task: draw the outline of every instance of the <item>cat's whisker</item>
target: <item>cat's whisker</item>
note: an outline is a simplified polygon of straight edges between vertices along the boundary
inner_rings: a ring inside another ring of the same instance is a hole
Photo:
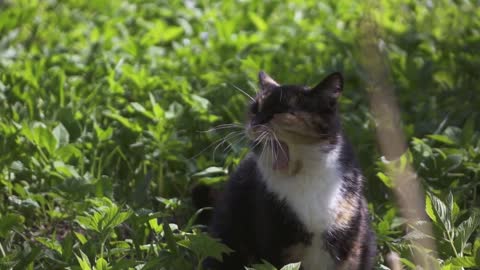
[[[264,132],[265,136],[263,137],[262,138],[262,151],[260,155],[262,158],[265,157],[265,150],[267,146],[267,140],[265,139],[268,139],[268,133],[266,132]]]
[[[265,159],[267,162],[267,164],[272,162],[270,162],[271,158],[271,155],[269,155],[269,145],[268,141],[269,143],[268,139],[264,145],[265,146],[265,150],[266,150],[264,154],[265,158]]]
[[[266,134],[265,138],[264,136],[265,141],[263,145],[261,156],[265,157],[265,158],[267,162],[274,161],[269,159],[273,159],[274,156],[272,150],[273,149],[271,141],[272,139],[273,129],[266,125],[262,124],[258,126],[260,126],[263,128],[262,133]],[[265,149],[266,148],[270,148],[270,155],[265,155],[264,151]]]
[[[265,136],[265,132],[262,132],[256,139],[256,141],[252,148],[254,149],[259,145],[263,143],[263,137]],[[263,144],[262,146],[262,152],[263,150]]]
[[[211,132],[226,129],[243,129],[244,127],[244,126],[240,124],[233,123],[231,124],[222,124],[207,130],[200,132]]]
[[[271,161],[270,163],[272,164],[277,160],[276,149],[274,146],[273,136],[270,136],[269,138],[269,142],[271,154]]]
[[[228,134],[228,135],[223,138],[222,138],[221,142],[217,144],[217,145],[214,149],[212,156],[213,156],[213,159],[215,159],[215,155],[216,151],[218,148],[229,140],[241,135],[243,135],[243,131],[238,131],[236,132],[232,132]]]
[[[272,157],[271,164],[274,164],[277,160],[277,148],[275,146],[275,142],[273,136],[273,134],[270,138],[270,143],[271,147]]]
[[[273,132],[273,129],[270,127],[264,124],[262,124],[258,125],[265,129],[265,131],[272,132]]]
[[[226,142],[226,140],[230,139],[230,138],[234,137],[239,134],[241,133],[238,131],[233,131],[229,133],[225,136],[215,141],[216,145],[216,146],[215,150],[220,145]]]
[[[224,138],[219,138],[221,139],[218,139],[211,143],[200,151],[200,152],[196,154],[192,157],[189,159],[194,159],[196,158],[203,153],[208,149],[223,139]]]
[[[233,146],[238,144],[244,140],[247,139],[245,136],[241,136],[240,138],[237,138],[235,142],[229,143],[229,145],[225,148],[223,152],[226,153],[227,153],[232,150],[233,150]]]
[[[208,149],[214,145],[225,139],[226,138],[222,138],[218,139],[211,143],[203,149],[197,154],[192,157],[191,159],[193,159],[197,157],[203,153]],[[224,137],[227,137],[231,135],[233,134],[231,133],[238,133],[238,131],[236,132],[231,132]]]
[[[246,96],[252,101],[255,101],[255,99],[250,95],[246,92],[240,88],[233,84],[229,84],[232,86],[237,90],[244,94]]]
[[[263,159],[268,162],[269,158],[269,140],[267,135],[264,139],[262,154]]]
[[[284,149],[278,138],[274,132],[272,133],[274,137],[276,142],[278,145],[280,149],[283,153],[283,154],[287,155],[287,153]]]
[[[192,157],[189,159],[194,159],[196,158],[203,153],[208,149],[214,145],[220,144],[220,145],[224,143],[221,141],[226,139],[233,134],[240,133],[244,133],[244,130],[239,130],[241,131],[233,131],[229,133],[224,137],[216,140],[211,143],[200,151],[200,152],[196,154]],[[215,131],[218,127],[220,127],[219,129],[235,128],[236,127],[243,129],[243,127],[242,125],[233,123],[234,124],[223,124],[206,131],[202,131],[205,132]]]
[[[257,141],[253,147],[254,148],[259,145],[259,144],[263,142],[263,138],[269,134],[265,131],[264,131],[258,136]]]
[[[262,142],[260,140],[256,139],[254,142],[253,147],[252,145],[252,149],[254,149]]]
[[[225,138],[220,142],[218,144],[214,149],[214,153],[220,147],[224,145],[227,145],[224,147],[229,147],[230,145],[235,144],[237,143],[239,139],[241,139],[245,138],[244,134],[238,132],[232,135],[227,138]],[[223,152],[225,152],[225,149],[223,149]]]

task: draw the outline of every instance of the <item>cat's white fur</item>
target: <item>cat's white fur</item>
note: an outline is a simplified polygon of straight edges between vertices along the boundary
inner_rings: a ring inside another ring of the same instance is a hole
[[[300,144],[288,144],[290,157],[289,167],[296,163],[301,162],[301,169],[294,174],[284,171],[274,170],[272,167],[272,155],[266,151],[259,157],[257,161],[265,182],[268,189],[278,195],[280,199],[285,199],[286,202],[293,210],[309,232],[313,233],[312,244],[304,249],[302,260],[302,265],[304,270],[334,269],[334,262],[328,252],[324,249],[323,234],[333,223],[335,219],[336,210],[340,196],[341,180],[338,168],[338,162],[340,147],[340,142],[333,150],[326,152],[322,145]]]

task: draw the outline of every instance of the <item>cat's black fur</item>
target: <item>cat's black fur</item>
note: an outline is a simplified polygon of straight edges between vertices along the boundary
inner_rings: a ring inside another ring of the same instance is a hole
[[[314,124],[315,131],[323,136],[316,139],[326,146],[325,151],[329,151],[341,141],[338,162],[338,169],[341,175],[341,190],[345,200],[339,204],[339,210],[334,219],[344,223],[341,229],[334,225],[322,233],[323,248],[330,254],[335,264],[335,269],[371,269],[375,252],[375,238],[370,228],[368,211],[363,193],[362,175],[351,146],[341,133],[340,122],[337,112],[336,99],[343,86],[341,75],[335,73],[333,80],[329,77],[315,88],[323,89],[319,94],[306,87],[296,86],[280,86],[271,79],[261,72],[260,81],[262,91],[250,107],[250,127],[270,122],[274,114],[299,111],[307,112],[313,116],[304,121]],[[258,157],[260,152],[254,149],[231,176],[220,198],[216,204],[212,221],[210,225],[210,233],[235,251],[229,255],[224,255],[223,263],[209,258],[204,264],[207,269],[236,270],[255,263],[259,263],[263,259],[278,267],[301,260],[301,252],[298,258],[293,255],[286,254],[286,250],[295,245],[310,246],[314,235],[306,228],[286,201],[268,189],[259,168]],[[320,264],[317,269],[324,269]],[[332,83],[336,85],[332,89]]]
[[[211,226],[211,231],[214,236],[221,238],[224,243],[236,250],[232,255],[224,256],[223,263],[211,261],[208,266],[212,269],[243,269],[242,266],[260,262],[264,259],[277,266],[282,265],[281,248],[301,242],[308,244],[311,240],[311,236],[296,218],[294,213],[282,202],[277,199],[276,195],[266,190],[265,185],[256,179],[262,177],[256,166],[256,160],[252,157],[248,157],[240,165],[228,182],[223,195],[216,207],[214,220]]]

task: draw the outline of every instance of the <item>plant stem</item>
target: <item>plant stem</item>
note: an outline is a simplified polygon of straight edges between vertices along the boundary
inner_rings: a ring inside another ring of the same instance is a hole
[[[2,255],[3,258],[4,256],[5,258],[6,254],[4,250],[3,246],[0,242],[0,251]]]
[[[203,259],[198,259],[198,263],[196,269],[197,270],[202,270],[203,269],[202,265]]]
[[[451,237],[450,232],[447,232],[448,239],[451,246],[455,254],[455,257],[459,257],[459,253],[458,253],[454,244],[453,235]],[[452,234],[454,233],[453,231]]]

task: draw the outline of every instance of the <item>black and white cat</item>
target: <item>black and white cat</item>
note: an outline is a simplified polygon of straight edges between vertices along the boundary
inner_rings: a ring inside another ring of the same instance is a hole
[[[292,85],[280,85],[263,72],[259,72],[260,90],[249,109],[246,132],[253,145],[252,151],[231,176],[220,199],[216,203],[209,232],[235,251],[229,255],[224,255],[222,263],[209,258],[206,263],[207,269],[237,270],[265,259],[277,267],[300,260],[303,270],[335,269],[372,269],[375,253],[375,237],[370,228],[367,204],[363,194],[363,176],[357,164],[351,147],[342,133],[337,101],[343,88],[343,80],[340,73],[332,73],[314,88]]]

